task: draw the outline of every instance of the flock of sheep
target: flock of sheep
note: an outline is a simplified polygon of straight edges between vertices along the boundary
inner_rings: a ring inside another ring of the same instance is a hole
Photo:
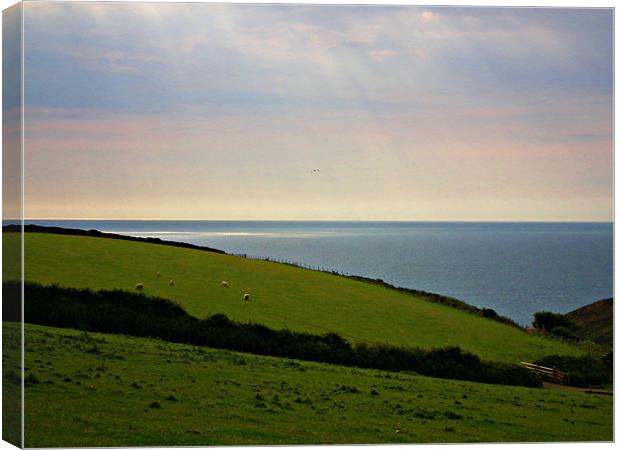
[[[134,286],[136,290],[143,290],[144,288],[144,283],[138,283]],[[246,293],[243,296],[243,300],[245,301],[249,301],[252,299],[251,298],[250,294]],[[221,284],[222,287],[226,288],[230,287],[227,281],[222,281]],[[168,283],[172,286],[176,283],[171,279]],[[157,277],[161,277],[161,273],[157,272]]]

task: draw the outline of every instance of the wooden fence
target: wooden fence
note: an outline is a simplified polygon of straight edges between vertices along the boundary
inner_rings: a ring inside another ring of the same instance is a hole
[[[229,253],[234,256],[248,259],[280,263],[300,268],[329,273],[345,276],[354,276],[350,272],[336,270],[328,267],[302,263],[291,260],[281,258],[273,257],[260,256],[243,253]]]
[[[530,363],[524,362],[519,363],[527,369],[534,373],[542,379],[550,381],[555,383],[564,385],[568,384],[569,379],[567,374],[559,369],[546,367]]]

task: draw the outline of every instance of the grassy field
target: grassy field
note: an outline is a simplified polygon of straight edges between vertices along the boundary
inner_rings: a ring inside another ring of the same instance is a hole
[[[202,317],[215,313],[223,313],[235,320],[262,323],[274,328],[286,328],[317,333],[334,330],[349,339],[427,348],[457,345],[486,359],[509,362],[532,361],[547,354],[576,354],[580,351],[574,346],[529,335],[515,328],[402,293],[346,278],[275,263],[245,259],[231,256],[152,244],[88,237],[27,233],[25,239],[25,261],[26,279],[44,284],[58,283],[65,286],[98,289],[120,288],[134,291],[135,283],[144,283],[144,293],[175,300],[192,315]],[[17,245],[17,235],[5,236],[5,246]],[[251,293],[252,302],[241,301],[244,293]],[[225,289],[220,283],[226,279],[230,287]],[[172,287],[168,282],[172,279],[176,282]]]
[[[22,363],[22,356],[21,325],[16,323],[3,322],[2,333],[2,439],[18,447],[24,447],[21,444],[21,428],[22,396],[21,384],[19,379]]]
[[[26,392],[25,397],[26,447],[85,446],[189,445],[446,442],[607,441],[612,439],[612,399],[578,392],[563,392],[442,380],[402,373],[398,374],[257,356],[143,339],[26,325]]]

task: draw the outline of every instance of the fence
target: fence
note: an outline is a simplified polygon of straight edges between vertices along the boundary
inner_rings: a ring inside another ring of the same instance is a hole
[[[354,274],[344,271],[340,271],[327,267],[309,264],[300,263],[295,261],[274,257],[268,257],[253,255],[242,253],[230,253],[231,255],[248,259],[280,263],[300,268],[334,274],[345,276],[351,276]]]
[[[527,369],[534,373],[541,378],[555,383],[564,385],[568,384],[568,374],[558,369],[541,366],[535,364],[524,362],[519,363]]]

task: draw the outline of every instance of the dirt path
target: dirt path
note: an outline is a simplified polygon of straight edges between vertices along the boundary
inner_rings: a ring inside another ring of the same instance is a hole
[[[543,386],[545,389],[566,391],[581,392],[590,394],[609,395],[613,395],[613,391],[596,389],[588,388],[583,388],[568,386],[552,383],[547,382],[543,382]]]

